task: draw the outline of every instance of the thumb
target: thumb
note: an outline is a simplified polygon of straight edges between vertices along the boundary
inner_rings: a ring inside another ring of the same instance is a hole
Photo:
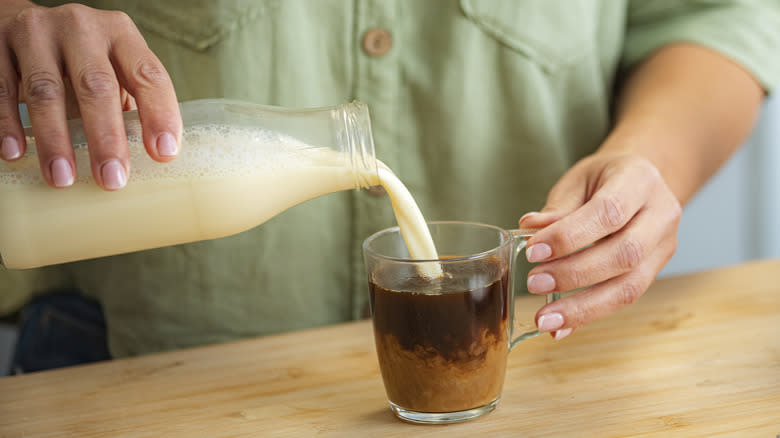
[[[568,215],[580,207],[587,201],[586,196],[588,184],[585,175],[577,171],[579,169],[573,168],[562,176],[552,188],[548,194],[546,203],[540,212],[534,212],[528,213],[520,219],[519,224],[520,228],[543,228],[555,222]]]

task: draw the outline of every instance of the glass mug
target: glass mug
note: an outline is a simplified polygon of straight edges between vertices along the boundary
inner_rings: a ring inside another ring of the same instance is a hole
[[[534,230],[507,230],[487,224],[448,221],[427,223],[440,256],[439,260],[411,260],[398,226],[374,233],[363,242],[363,251],[369,282],[370,303],[378,360],[390,406],[395,415],[408,422],[437,424],[459,422],[479,417],[495,410],[501,396],[508,354],[520,341],[539,335],[533,323],[527,325],[532,329],[514,337],[514,304],[515,262]],[[444,274],[434,279],[423,275],[425,263],[439,263]],[[547,302],[558,299],[559,294],[549,294]]]

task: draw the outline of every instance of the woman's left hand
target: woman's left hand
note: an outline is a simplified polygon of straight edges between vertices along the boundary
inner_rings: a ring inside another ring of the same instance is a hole
[[[676,235],[681,215],[681,205],[651,161],[635,154],[612,152],[598,152],[583,159],[565,173],[552,189],[542,212],[526,214],[519,222],[520,227],[545,227],[529,239],[526,254],[530,262],[541,263],[529,272],[528,290],[536,295],[586,288],[545,306],[537,312],[536,321],[540,331],[549,332],[557,339],[562,339],[578,328],[631,304],[643,294],[675,252],[677,243]]]

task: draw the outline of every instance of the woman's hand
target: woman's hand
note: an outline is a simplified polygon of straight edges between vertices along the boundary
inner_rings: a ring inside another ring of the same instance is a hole
[[[535,317],[540,331],[551,332],[557,340],[568,336],[573,330],[630,304],[642,295],[676,250],[676,234],[681,214],[680,204],[655,167],[641,156],[627,153],[597,153],[580,161],[565,174],[552,189],[542,212],[526,214],[520,221],[520,227],[545,227],[529,239],[526,253],[530,262],[545,262],[530,270],[527,289],[532,293],[543,294],[587,288],[541,308]]]
[[[143,129],[143,140],[150,157],[161,162],[170,161],[177,155],[182,131],[182,123],[172,82],[162,64],[150,50],[132,20],[122,12],[97,10],[73,3],[55,8],[44,8],[23,0],[5,0],[0,15],[0,156],[8,162],[19,158],[25,153],[26,143],[18,111],[18,103],[26,102],[32,124],[42,173],[49,186],[62,188],[70,186],[76,178],[75,158],[66,123],[67,108],[76,108],[84,122],[94,180],[105,190],[118,190],[126,184],[130,170],[128,146],[121,111],[137,106]]]
[[[751,73],[718,52],[694,44],[681,43],[664,46],[640,63],[625,79],[617,101],[614,127],[597,152],[578,162],[554,186],[541,213],[526,215],[520,221],[520,227],[545,227],[529,239],[527,253],[530,262],[545,262],[531,270],[527,287],[533,293],[546,293],[584,288],[568,297],[545,306],[537,313],[537,327],[561,339],[582,326],[632,303],[643,294],[674,253],[682,205],[709,179],[747,137],[760,107],[764,92]]]

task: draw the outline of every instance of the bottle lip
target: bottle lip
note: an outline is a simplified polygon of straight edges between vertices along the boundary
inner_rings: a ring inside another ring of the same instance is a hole
[[[379,178],[379,170],[375,152],[369,109],[366,103],[357,101],[342,104],[340,114],[343,120],[346,135],[345,142],[346,152],[348,152],[351,167],[353,172],[354,184],[356,189],[365,188],[375,185]],[[366,171],[372,173],[376,180],[372,180]]]

